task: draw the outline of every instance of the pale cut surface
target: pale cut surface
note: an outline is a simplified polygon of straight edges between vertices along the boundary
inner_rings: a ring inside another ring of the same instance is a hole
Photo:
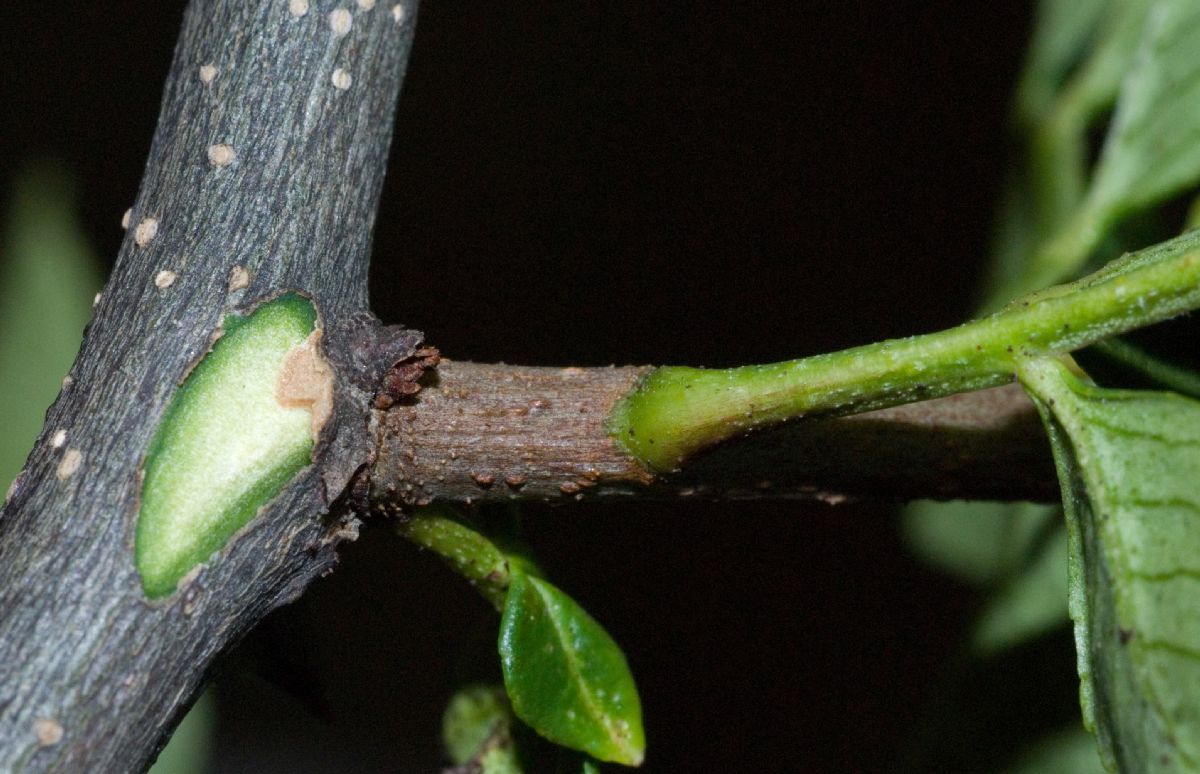
[[[277,380],[291,349],[303,345],[315,325],[312,304],[297,296],[286,296],[262,306],[247,318],[227,317],[224,334],[183,383],[165,414],[147,457],[136,548],[137,566],[148,597],[160,597],[172,592],[183,577],[221,547],[307,463],[312,446],[310,407],[281,405],[276,396]]]

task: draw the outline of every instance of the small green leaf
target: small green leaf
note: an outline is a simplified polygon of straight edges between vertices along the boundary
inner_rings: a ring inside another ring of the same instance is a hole
[[[1196,494],[1200,473],[1200,402],[1174,394],[1102,389],[1083,382],[1059,361],[1040,359],[1022,363],[1021,380],[1040,408],[1052,441],[1070,530],[1071,614],[1074,619],[1085,724],[1096,731],[1107,764],[1126,772],[1194,772],[1200,769],[1200,500]]]
[[[281,404],[277,389],[287,356],[308,340],[316,322],[313,304],[298,295],[287,295],[263,305],[247,318],[228,316],[224,323],[224,334],[179,387],[160,424],[148,453],[136,539],[136,562],[146,594],[151,598],[169,595],[186,574],[220,548],[296,475],[309,461],[313,443],[311,408]]]
[[[583,751],[600,760],[638,766],[643,759],[645,746],[640,700],[623,653],[603,628],[570,598],[550,583],[514,570],[501,623],[499,646],[505,685],[516,714],[542,736],[564,746]]]
[[[511,709],[502,687],[476,685],[458,691],[452,698],[443,715],[442,728],[443,743],[450,759],[457,767],[474,763],[482,774],[521,774],[521,770],[513,745]]]

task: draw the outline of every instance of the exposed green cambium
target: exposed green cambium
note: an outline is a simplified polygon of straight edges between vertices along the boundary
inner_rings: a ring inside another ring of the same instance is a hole
[[[1103,389],[1084,382],[1055,360],[1039,359],[1021,364],[1021,382],[1036,400],[1050,435],[1061,482],[1070,535],[1071,615],[1074,620],[1085,725],[1097,733],[1108,768],[1124,772],[1200,772],[1200,613],[1200,501],[1195,494],[1200,476],[1200,402],[1177,394]]]
[[[695,452],[744,432],[801,417],[843,415],[999,385],[1013,380],[1017,358],[1066,353],[1121,333],[1157,322],[1200,306],[1200,235],[1199,231],[1118,259],[1094,274],[1075,282],[1031,294],[994,314],[942,332],[874,344],[834,353],[774,364],[719,370],[666,366],[648,373],[614,408],[607,423],[611,434],[630,454],[656,472],[672,471]]]
[[[316,314],[313,305],[300,295],[289,294],[264,304],[247,317],[228,315],[223,324],[224,334],[179,387],[161,422],[147,454],[136,540],[136,563],[146,595],[154,599],[173,593],[180,579],[220,548],[295,476],[310,462],[312,411],[304,407],[283,407],[277,396],[277,385],[287,354],[306,341],[315,328]]]

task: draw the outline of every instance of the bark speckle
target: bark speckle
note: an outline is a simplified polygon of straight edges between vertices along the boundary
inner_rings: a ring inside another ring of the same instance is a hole
[[[309,5],[308,0],[289,0],[289,12],[293,17],[298,18],[305,16],[309,10]]]
[[[372,10],[375,6],[377,0],[357,0],[357,5],[360,10],[364,11],[368,11]]]
[[[56,476],[60,481],[64,481],[72,476],[80,468],[82,461],[82,453],[77,449],[71,448],[66,451],[56,470]]]
[[[207,153],[209,162],[214,166],[219,167],[225,167],[232,163],[236,158],[236,154],[234,150],[229,144],[219,143],[208,146]]]
[[[146,247],[156,236],[158,232],[158,220],[154,218],[145,218],[140,221],[135,230],[135,242],[138,247]]]
[[[50,444],[52,448],[57,449],[62,447],[66,440],[67,435],[65,429],[58,429],[51,438]]]
[[[33,732],[37,739],[39,747],[48,747],[56,745],[61,741],[64,735],[64,730],[61,724],[55,719],[43,717],[34,721],[33,726]]]
[[[205,64],[200,66],[199,71],[199,78],[201,82],[207,85],[212,83],[218,73],[218,69],[211,64]]]
[[[164,269],[157,273],[154,282],[155,286],[160,290],[164,290],[170,287],[177,279],[177,274],[173,271]]]
[[[391,12],[395,23],[398,25],[403,24],[406,14],[403,4],[398,3],[392,6]]]
[[[331,75],[331,81],[334,87],[340,90],[345,90],[349,89],[352,83],[352,77],[349,72],[342,68],[336,68]]]
[[[342,37],[349,33],[352,23],[352,17],[349,11],[343,8],[337,8],[329,14],[329,23],[332,33],[337,37]]]

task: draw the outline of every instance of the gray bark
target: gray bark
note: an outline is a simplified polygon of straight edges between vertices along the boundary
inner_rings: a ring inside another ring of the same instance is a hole
[[[335,502],[368,454],[369,384],[382,368],[416,348],[420,334],[402,331],[381,335],[366,313],[370,235],[391,136],[392,115],[412,37],[417,2],[408,0],[399,24],[389,2],[367,10],[353,3],[316,0],[298,17],[285,1],[193,0],[186,12],[147,166],[120,255],[62,392],[47,414],[47,423],[0,517],[0,771],[131,771],[145,767],[198,689],[213,660],[272,609],[296,597],[311,580],[331,568],[338,539],[353,535],[357,524]],[[145,600],[132,559],[142,459],[174,388],[208,347],[210,335],[229,312],[245,310],[286,289],[311,295],[318,309],[337,376],[336,409],[308,468],[181,591],[157,603]],[[344,35],[334,22],[332,11],[342,8],[352,23]],[[236,266],[249,272],[248,287],[229,284]]]

